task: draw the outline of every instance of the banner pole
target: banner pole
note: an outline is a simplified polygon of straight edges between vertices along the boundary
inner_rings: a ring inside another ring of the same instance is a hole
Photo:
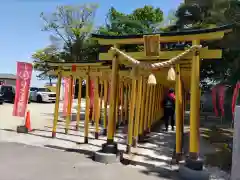
[[[17,132],[27,133],[29,129],[25,127],[25,123],[24,119],[26,118],[27,107],[29,98],[29,92],[32,74],[33,66],[31,63],[21,62],[17,62],[17,77],[16,82],[15,95],[14,102],[13,111],[12,115],[15,116],[22,117],[23,119],[23,125],[17,127]]]

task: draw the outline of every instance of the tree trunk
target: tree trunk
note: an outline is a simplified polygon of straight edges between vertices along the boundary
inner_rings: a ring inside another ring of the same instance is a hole
[[[52,85],[52,79],[53,78],[49,77],[49,83],[51,87]]]

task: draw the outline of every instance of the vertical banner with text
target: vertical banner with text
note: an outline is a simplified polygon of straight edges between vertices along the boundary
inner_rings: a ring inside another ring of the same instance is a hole
[[[69,89],[71,92],[71,97],[70,95],[71,99],[71,103],[70,104],[71,108],[69,109],[72,109],[72,105],[74,97],[75,88],[75,84],[74,79],[72,76],[69,80]]]
[[[68,97],[69,99],[68,95],[70,82],[70,78],[66,78],[68,77],[64,78],[64,95],[63,110],[63,115],[66,116],[67,115],[67,111]]]
[[[13,111],[13,116],[15,116],[24,117],[25,115],[26,110],[29,97],[29,91],[33,68],[31,63],[21,62],[17,62],[17,75],[16,84],[15,97]]]
[[[215,116],[218,116],[219,115],[217,107],[217,103],[216,96],[217,92],[216,87],[213,87],[212,90],[212,101],[213,107],[215,114]]]
[[[219,104],[222,118],[223,117],[224,117],[225,114],[224,107],[225,91],[225,86],[224,85],[220,85],[219,88]]]
[[[237,102],[238,95],[239,96],[240,82],[238,82],[235,87],[233,94],[232,101],[232,114],[233,120],[235,115],[235,113],[234,115],[235,111],[235,107]]]
[[[92,80],[90,80],[90,108],[93,108],[94,100],[94,81]]]

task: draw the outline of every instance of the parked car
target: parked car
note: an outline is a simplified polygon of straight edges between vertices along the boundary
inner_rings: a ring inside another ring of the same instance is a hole
[[[50,89],[44,87],[44,88],[31,87],[30,90],[30,100],[33,101],[40,103],[43,102],[55,102],[56,100],[56,93],[51,91]]]
[[[16,90],[15,86],[9,85],[1,85],[0,88],[0,92],[2,95],[1,94],[3,101],[3,102],[7,102],[14,103],[15,99],[15,88]],[[28,103],[30,103],[30,99],[29,98]]]

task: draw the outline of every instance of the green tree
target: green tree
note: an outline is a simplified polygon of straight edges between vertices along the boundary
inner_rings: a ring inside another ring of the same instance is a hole
[[[173,10],[173,9],[169,11],[167,15],[164,19],[159,25],[158,28],[159,26],[159,31],[166,32],[172,31],[176,30],[176,23],[178,19],[177,20],[176,14],[176,10]]]
[[[161,28],[160,24],[161,26],[163,19],[163,13],[160,8],[155,8],[152,6],[146,5],[142,8],[139,8],[135,9],[132,13],[128,14],[123,13],[118,11],[113,7],[109,9],[106,20],[106,24],[98,29],[98,33],[108,35],[121,35],[140,34],[144,34],[158,32]],[[127,51],[139,51],[143,50],[143,46],[129,45],[125,45],[126,52]]]
[[[69,62],[96,61],[97,57],[98,45],[89,38],[91,33],[93,29],[93,25],[96,11],[98,6],[95,4],[85,4],[77,6],[58,6],[54,12],[50,13],[41,13],[40,16],[43,21],[44,25],[42,30],[51,33],[50,38],[52,45],[46,48],[39,50],[32,55],[34,62],[59,61]],[[36,63],[35,69],[41,73],[36,76],[40,79],[49,79],[51,85],[52,79],[56,77],[52,76],[49,76],[47,72],[51,70],[47,63],[39,64]],[[75,81],[78,83],[78,80]]]
[[[57,48],[54,46],[49,46],[43,49],[37,50],[33,55],[32,53],[32,57],[34,65],[34,70],[38,71],[39,73],[37,76],[38,79],[43,80],[49,80],[49,84],[52,85],[52,80],[57,77],[48,74],[48,73],[51,69],[52,68],[48,66],[47,62],[49,61],[53,62],[57,62],[61,61],[60,56],[60,55]]]
[[[193,29],[208,28],[214,27],[227,24],[237,23],[237,26],[234,27],[234,31],[228,35],[226,35],[224,39],[219,42],[213,42],[206,44],[211,48],[223,48],[223,58],[220,60],[208,61],[204,61],[201,65],[201,81],[203,86],[203,84],[207,85],[207,82],[226,82],[231,84],[235,84],[240,78],[239,71],[240,70],[239,63],[240,53],[239,49],[240,45],[238,40],[240,36],[238,23],[240,22],[240,2],[237,0],[211,0],[207,1],[196,1],[195,4],[181,4],[178,9],[176,13],[177,19],[175,30]]]
[[[178,18],[177,24],[179,28],[183,29],[188,28],[199,28],[217,26],[222,25],[228,23],[234,23],[238,21],[239,21],[240,16],[239,15],[239,4],[238,0],[204,0],[202,1],[196,1],[193,3],[185,3],[187,4],[182,3],[179,7],[176,13],[176,15]]]
[[[107,15],[106,23],[104,26],[100,27],[98,31],[99,31],[100,34],[117,35],[138,34],[148,33],[152,33],[158,31],[159,31],[159,25],[163,20],[163,13],[160,8],[155,8],[152,6],[147,5],[142,8],[138,8],[133,11],[133,12],[129,14],[125,14],[118,11],[113,7],[111,8],[110,9]]]
[[[176,15],[178,19],[175,26],[175,30],[182,30],[192,28],[190,29],[209,28],[227,24],[235,24],[233,31],[227,35],[220,41],[214,41],[205,45],[209,46],[209,48],[218,48],[223,49],[223,55],[221,60],[216,60],[202,61],[201,66],[201,84],[204,89],[207,90],[213,85],[217,83],[225,83],[231,86],[229,87],[226,93],[225,104],[224,106],[225,110],[225,119],[233,121],[232,120],[231,105],[231,101],[234,87],[236,82],[240,80],[240,51],[239,46],[240,30],[239,26],[240,18],[240,2],[237,0],[196,0],[195,5],[190,4],[182,4],[178,9]]]
[[[93,25],[96,11],[98,6],[95,4],[85,4],[78,6],[58,6],[55,12],[49,14],[41,13],[41,17],[44,23],[43,31],[52,32],[52,39],[59,44],[62,51],[61,55],[64,60],[69,61],[75,62],[82,61],[86,61],[90,59],[96,50],[96,45],[88,38],[93,29]],[[91,53],[91,57],[87,56]]]

